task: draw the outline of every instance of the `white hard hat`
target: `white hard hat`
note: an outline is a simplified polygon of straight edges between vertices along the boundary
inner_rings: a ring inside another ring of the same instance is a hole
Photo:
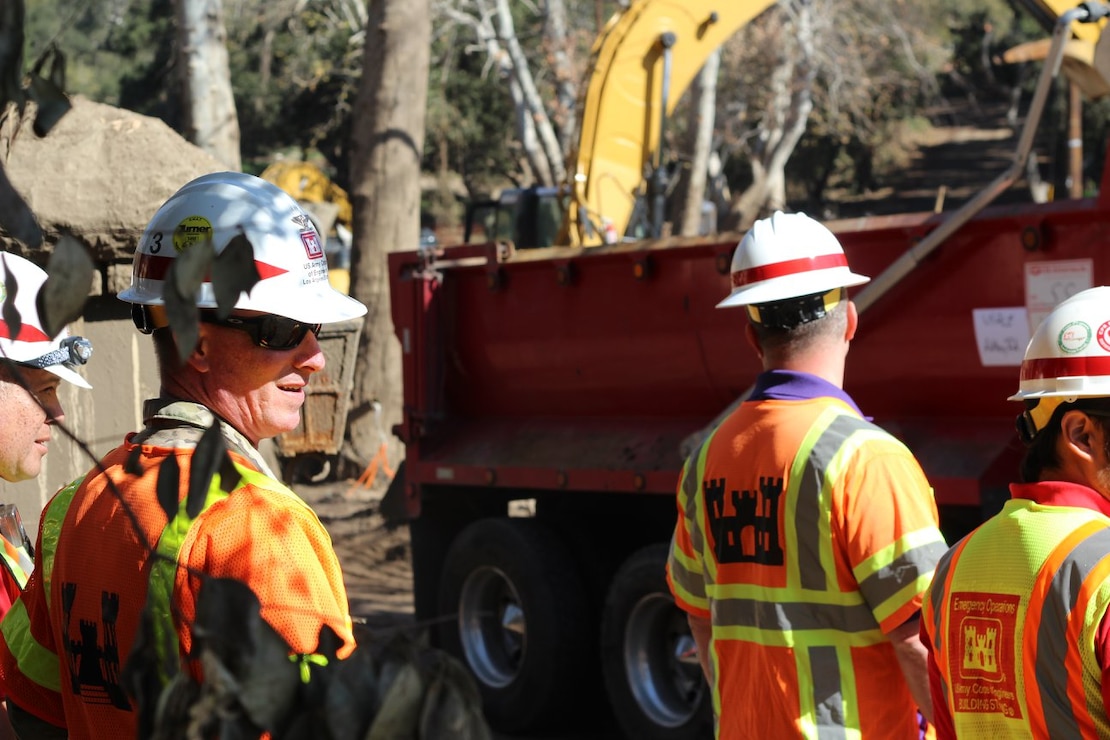
[[[12,303],[20,318],[20,327],[14,337],[8,321],[0,319],[0,359],[5,359],[19,364],[46,370],[61,378],[82,388],[92,387],[74,368],[87,362],[92,352],[92,345],[86,338],[73,336],[65,328],[53,339],[45,331],[36,306],[37,295],[48,277],[45,271],[33,263],[15,254],[3,253],[0,257],[0,306],[8,300],[7,286],[10,278],[16,283],[15,296]]]
[[[839,241],[827,227],[802,213],[788,214],[777,210],[771,217],[756,221],[740,242],[734,252],[731,269],[732,290],[729,296],[717,304],[718,308],[768,303],[826,292],[836,288],[852,287],[868,282],[870,278],[851,272]]]
[[[211,239],[217,255],[241,232],[250,241],[261,280],[248,292],[241,294],[234,308],[274,314],[307,323],[331,323],[359,317],[367,312],[366,306],[332,287],[328,280],[328,267],[321,240],[309,216],[287,192],[260,178],[238,172],[221,172],[202,176],[186,184],[165,202],[148,224],[134,258],[131,286],[119,294],[119,298],[130,303],[152,306],[162,305],[166,273],[178,254],[204,239]],[[217,308],[213,285],[206,280],[197,292],[196,306],[203,308]]]
[[[1081,291],[1057,305],[1038,326],[1028,344],[1020,370],[1019,391],[1008,398],[1015,401],[1044,398],[1074,399],[1096,397],[1110,397],[1110,287],[1100,286]]]

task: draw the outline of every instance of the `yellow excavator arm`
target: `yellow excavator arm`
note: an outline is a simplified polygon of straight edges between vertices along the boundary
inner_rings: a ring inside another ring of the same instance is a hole
[[[565,235],[572,247],[602,244],[604,230],[623,236],[632,216],[638,195],[657,155],[663,115],[670,116],[676,103],[712,52],[735,32],[773,4],[775,0],[634,0],[628,8],[611,19],[593,47],[587,87],[582,98],[579,146],[571,161],[570,201],[565,216]]]

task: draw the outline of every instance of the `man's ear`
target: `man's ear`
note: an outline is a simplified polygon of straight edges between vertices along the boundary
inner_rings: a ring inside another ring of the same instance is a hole
[[[202,323],[199,328],[197,343],[192,352],[186,360],[186,364],[196,371],[201,373],[209,371],[210,366],[210,355],[211,349],[207,334],[207,328]]]
[[[1083,412],[1073,409],[1064,413],[1060,420],[1061,428],[1061,439],[1074,453],[1088,460],[1093,458],[1096,444],[1096,435],[1095,422]]]
[[[858,311],[853,301],[849,300],[847,304],[847,322],[845,336],[845,341],[850,341],[854,338],[858,325]]]

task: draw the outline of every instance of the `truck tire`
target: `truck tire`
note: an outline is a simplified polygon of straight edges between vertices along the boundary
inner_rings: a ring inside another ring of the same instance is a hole
[[[514,733],[555,726],[581,716],[585,672],[596,672],[596,640],[585,591],[568,549],[546,526],[527,518],[491,518],[475,521],[458,534],[446,555],[439,593],[439,614],[454,617],[440,622],[439,645],[463,661],[477,680],[488,722],[498,731]]]
[[[665,580],[665,567],[668,549],[663,543],[639,549],[620,566],[609,586],[601,623],[601,652],[606,691],[614,714],[626,737],[641,740],[689,740],[714,738],[711,696],[695,654],[695,645],[684,613],[676,607]]]

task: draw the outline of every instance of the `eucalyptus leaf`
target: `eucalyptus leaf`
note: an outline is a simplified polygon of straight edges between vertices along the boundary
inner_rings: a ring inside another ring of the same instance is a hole
[[[217,306],[217,315],[225,319],[232,311],[241,293],[248,293],[261,278],[254,260],[253,246],[244,234],[237,234],[215,258],[212,268],[212,280]]]
[[[255,725],[265,729],[272,729],[280,725],[289,713],[294,698],[300,686],[299,669],[289,658],[290,646],[260,615],[261,606],[256,595],[243,583],[234,579],[206,578],[198,595],[196,624],[194,630],[198,640],[222,662],[233,675],[239,686],[238,699],[246,714]]]
[[[177,292],[168,288],[164,293],[164,306],[169,326],[174,336],[179,359],[183,364],[193,351],[197,344],[199,336],[199,311],[193,299],[182,298]]]
[[[28,91],[30,98],[36,102],[35,117],[32,129],[37,136],[45,137],[72,107],[69,97],[52,80],[36,76],[32,76],[30,80]]]
[[[214,249],[210,239],[204,239],[188,246],[172,262],[167,272],[163,297],[169,325],[175,337],[179,358],[183,362],[189,357],[197,343],[199,335],[199,312],[196,304],[197,294],[210,269],[214,256]]]
[[[398,740],[415,738],[420,721],[421,709],[425,687],[424,681],[417,666],[410,661],[398,667],[386,692],[379,710],[366,736],[366,740]]]
[[[422,707],[419,737],[425,740],[448,737],[459,740],[490,740],[491,734],[483,715],[481,697],[471,677],[460,663],[447,654],[440,651],[434,651],[435,664]]]
[[[157,498],[161,507],[166,514],[168,520],[172,521],[176,518],[179,508],[179,497],[180,469],[175,455],[168,455],[159,466],[156,488]]]
[[[186,500],[186,512],[191,519],[195,519],[203,510],[213,476],[223,468],[223,458],[227,456],[227,446],[222,435],[218,421],[214,421],[212,425],[205,430],[200,439],[191,458],[190,475]]]
[[[7,324],[9,335],[13,337],[18,336],[22,327],[22,318],[15,305],[15,301],[19,288],[17,279],[7,267],[5,262],[4,298],[1,312],[4,322]],[[6,253],[2,253],[0,256],[1,260],[6,257]]]
[[[86,250],[72,235],[66,234],[59,241],[52,252],[47,267],[48,276],[36,298],[36,306],[45,331],[52,338],[56,337],[67,325],[81,316],[86,302],[95,268],[92,259]]]
[[[167,284],[182,298],[195,302],[198,290],[209,274],[215,255],[215,250],[210,237],[191,244],[184,248],[172,262],[167,273]]]
[[[9,180],[0,162],[0,227],[10,235],[28,248],[36,249],[42,246],[42,233],[39,225],[28,205]]]
[[[25,9],[23,0],[3,0],[0,4],[0,111],[6,110],[7,106],[13,102],[21,111],[24,101],[22,86],[24,42],[24,23]]]
[[[365,736],[373,718],[378,712],[377,681],[375,667],[368,647],[360,644],[348,658],[334,663],[334,674],[327,691],[323,715],[332,738],[361,738]]]

